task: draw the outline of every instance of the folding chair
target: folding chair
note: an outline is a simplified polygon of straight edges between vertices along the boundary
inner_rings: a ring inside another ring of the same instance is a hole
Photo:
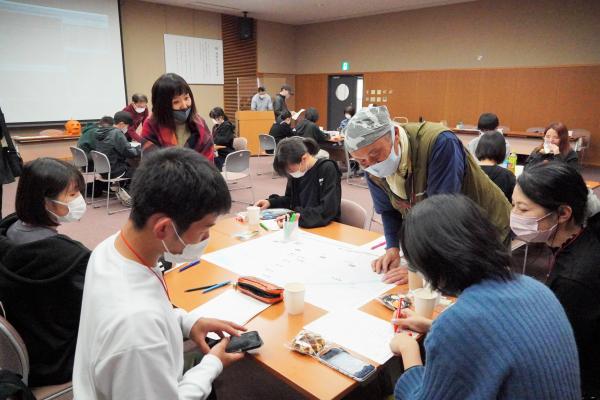
[[[80,169],[83,169],[82,175],[83,175],[85,184],[94,182],[94,176],[95,176],[93,171],[88,171],[89,163],[86,153],[81,149],[74,146],[70,146],[70,150],[73,158],[73,165]],[[89,204],[87,193],[87,184],[86,186],[85,199],[87,204]]]
[[[257,156],[259,161],[261,154],[265,155],[270,157],[275,155],[276,151],[276,143],[275,138],[269,135],[265,134],[259,134],[259,152]],[[266,174],[266,172],[257,172],[257,176],[261,175]],[[273,154],[267,154],[266,151],[270,151],[268,150],[273,150]],[[277,177],[274,171],[272,171],[273,179]],[[263,154],[264,150],[265,154]]]
[[[352,173],[351,165],[350,160],[350,156],[348,152],[345,148],[344,151],[347,170],[346,171],[346,181],[348,185],[355,186],[363,188],[368,188],[368,185],[366,184],[365,175],[366,173],[358,163],[360,172],[361,170],[363,174],[364,175],[359,178],[359,180],[365,183],[357,183],[353,182],[353,179],[356,179],[351,177]]]
[[[341,212],[340,223],[356,227],[361,229],[365,229],[367,221],[367,213],[364,208],[357,203],[353,201],[341,198]]]
[[[109,203],[111,194],[111,185],[114,184],[129,180],[131,178],[124,178],[123,175],[115,178],[111,177],[111,167],[107,156],[101,152],[95,151],[91,151],[90,154],[93,157],[95,178],[93,185],[92,192],[92,204],[94,208],[100,207],[95,205],[94,198],[95,184],[96,180],[107,183],[106,208],[108,216],[109,215],[119,212],[129,210],[129,207],[120,209],[115,211],[110,211],[110,207]],[[103,178],[101,174],[107,174],[107,178]],[[118,198],[115,192],[115,198]]]
[[[236,202],[252,205],[255,201],[255,197],[250,168],[250,151],[246,150],[238,150],[227,155],[223,167],[222,174],[228,185],[230,191],[239,190],[250,189],[252,196],[252,203],[237,201]],[[230,184],[237,184],[240,179],[249,178],[249,186],[232,188]]]

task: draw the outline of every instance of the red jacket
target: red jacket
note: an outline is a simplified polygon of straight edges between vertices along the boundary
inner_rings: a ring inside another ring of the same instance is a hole
[[[132,141],[141,142],[141,137],[136,131],[139,126],[144,123],[148,116],[148,109],[147,106],[143,113],[137,113],[135,110],[134,105],[130,103],[122,110],[130,113],[133,119],[133,124],[129,126],[126,136],[129,141],[134,140]]]
[[[142,130],[142,150],[145,152],[158,148],[168,147],[177,145],[177,139],[174,131],[167,127],[159,127],[158,123],[152,116],[145,121]],[[200,116],[196,116],[194,120],[189,122],[188,126],[190,131],[190,136],[184,145],[184,147],[190,148],[201,154],[212,162],[214,159],[214,145],[211,133],[208,128],[205,122]]]

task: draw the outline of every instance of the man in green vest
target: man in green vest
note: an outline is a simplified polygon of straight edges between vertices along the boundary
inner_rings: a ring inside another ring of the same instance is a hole
[[[345,130],[345,143],[347,151],[357,160],[367,173],[367,181],[376,212],[382,216],[386,245],[386,254],[373,262],[372,268],[377,273],[384,273],[384,282],[401,284],[406,282],[407,269],[400,267],[399,238],[403,217],[415,203],[435,194],[450,193],[461,193],[469,197],[484,209],[506,243],[510,243],[510,232],[509,221],[511,206],[502,192],[488,177],[453,132],[441,124],[428,122],[400,124],[393,123],[385,106],[361,109],[349,122]]]

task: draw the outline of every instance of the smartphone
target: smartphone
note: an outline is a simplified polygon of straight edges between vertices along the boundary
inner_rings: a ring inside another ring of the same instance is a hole
[[[345,350],[341,348],[334,347],[319,355],[319,360],[325,364],[354,379],[360,382],[364,381],[370,377],[376,370],[375,367],[355,357]]]
[[[231,336],[228,344],[226,348],[226,353],[235,353],[244,352],[258,348],[262,346],[263,342],[259,335],[257,331],[251,331],[242,334],[239,336]]]

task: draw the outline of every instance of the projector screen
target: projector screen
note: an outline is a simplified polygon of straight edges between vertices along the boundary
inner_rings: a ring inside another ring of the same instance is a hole
[[[105,115],[112,115],[126,105],[123,69],[118,0],[37,0],[15,1],[0,0],[0,105],[8,123],[52,122],[56,121],[98,119]]]

